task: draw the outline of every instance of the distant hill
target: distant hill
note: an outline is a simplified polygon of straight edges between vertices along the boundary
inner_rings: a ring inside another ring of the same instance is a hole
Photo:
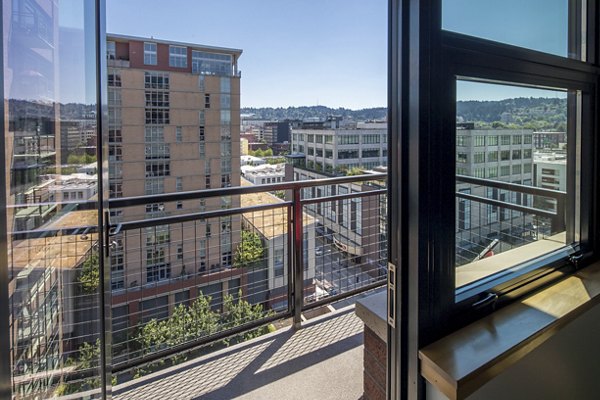
[[[340,116],[346,119],[350,119],[360,121],[366,120],[385,119],[387,114],[387,108],[384,107],[370,108],[358,110],[352,110],[344,108],[331,108],[324,106],[305,106],[301,107],[273,108],[241,108],[241,114],[253,114],[255,118],[259,119],[276,120],[294,119],[319,118],[324,118],[330,116]]]
[[[567,99],[555,98],[514,98],[498,101],[457,101],[457,119],[461,122],[475,122],[477,128],[526,128],[538,130],[566,131],[566,123],[567,119],[566,110]]]
[[[478,128],[525,128],[541,130],[566,131],[566,99],[552,98],[513,98],[497,101],[457,101],[457,119],[462,122],[474,122]],[[381,120],[387,117],[387,108],[379,107],[354,110],[343,108],[331,108],[323,106],[304,106],[300,107],[274,108],[270,107],[262,108],[241,108],[241,114],[252,114],[256,119],[275,120],[317,118],[324,118],[328,116],[340,116],[344,118],[358,121],[369,120]]]

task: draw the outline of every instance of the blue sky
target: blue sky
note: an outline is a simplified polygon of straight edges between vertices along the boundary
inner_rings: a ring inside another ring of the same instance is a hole
[[[387,53],[387,0],[222,0],[216,1],[194,0],[107,0],[107,32],[239,48],[244,50],[239,66],[242,71],[242,106],[282,106],[323,105],[334,107],[360,108],[386,105]],[[444,0],[444,28],[561,55],[566,55],[566,0]],[[460,99],[496,100],[520,96],[557,96],[554,92],[544,93],[537,90],[518,89],[496,86],[464,84],[459,91]]]
[[[242,106],[283,106],[320,105],[355,108],[382,106],[386,105],[387,0],[222,0],[216,1],[180,0],[167,2],[158,0],[107,0],[107,32],[118,33],[244,49],[239,66],[242,71]]]

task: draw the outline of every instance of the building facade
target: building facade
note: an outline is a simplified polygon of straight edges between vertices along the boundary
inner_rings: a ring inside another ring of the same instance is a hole
[[[499,181],[529,186],[533,186],[533,131],[525,129],[474,129],[472,124],[458,124],[456,136],[456,174],[494,181]],[[535,224],[532,217],[511,209],[477,202],[457,197],[456,244],[457,248],[456,259],[457,264],[464,264],[474,260],[495,238],[499,241],[494,248],[495,252],[505,251],[530,239]],[[533,206],[533,196],[481,185],[463,183],[457,178],[457,192],[519,205]]]
[[[107,35],[108,68],[110,198],[138,196],[239,186],[240,180],[240,75],[236,67],[241,50],[114,35]],[[241,226],[239,217],[224,217],[217,221],[212,219],[197,223],[184,223],[126,232],[115,238],[117,245],[111,255],[113,314],[116,318],[115,341],[119,340],[119,331],[154,318],[167,318],[177,303],[193,301],[200,293],[212,296],[214,307],[220,307],[224,295],[242,286],[240,271],[232,269],[233,244],[238,242]],[[162,203],[111,211],[112,222],[155,218],[170,215],[235,207],[239,207],[239,198],[234,195],[190,201]]]
[[[306,169],[330,175],[340,175],[354,168],[369,169],[387,165],[387,122],[345,122],[338,119],[331,119],[326,121],[303,123],[301,128],[292,129],[292,136],[291,155],[300,154],[305,156]]]
[[[387,124],[383,122],[349,122],[333,117],[323,121],[311,121],[305,122],[292,129],[292,153],[287,157],[286,180],[291,181],[318,179],[350,173],[364,173],[387,164]],[[377,196],[367,196],[344,200],[311,204],[306,207],[306,212],[316,219],[316,228],[320,237],[331,241],[335,247],[372,277],[380,276],[385,255],[381,248],[380,223],[383,209]],[[318,198],[377,190],[381,188],[378,184],[341,184],[303,189],[303,198]]]

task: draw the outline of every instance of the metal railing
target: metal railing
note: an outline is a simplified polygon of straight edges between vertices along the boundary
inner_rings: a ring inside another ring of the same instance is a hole
[[[456,182],[464,189],[456,191],[456,198],[464,203],[457,206],[456,264],[461,265],[529,243],[566,231],[566,213],[567,193],[562,191],[474,177],[457,175]],[[490,188],[493,193],[487,193]]]
[[[385,237],[386,205],[385,173],[253,186],[234,187],[116,199],[110,199],[110,209],[139,217],[111,223],[109,227],[114,244],[113,257],[121,266],[112,263],[113,277],[119,276],[120,282],[113,285],[113,372],[135,375],[151,370],[165,359],[207,345],[219,346],[233,336],[253,337],[257,330],[265,331],[265,325],[282,318],[291,318],[297,327],[301,324],[303,312],[384,285],[386,278],[386,241]],[[204,303],[205,311],[214,324],[203,330],[194,329],[192,324],[168,327],[181,316],[200,305]],[[162,344],[147,338],[154,334],[151,330],[190,330],[193,334],[167,338]],[[232,311],[246,310],[247,315],[237,320],[231,317]],[[285,201],[269,193],[287,193]],[[202,211],[188,212],[199,201]],[[153,211],[141,217],[146,205]],[[173,209],[173,204],[180,204],[181,210]],[[256,251],[257,242],[263,249]]]

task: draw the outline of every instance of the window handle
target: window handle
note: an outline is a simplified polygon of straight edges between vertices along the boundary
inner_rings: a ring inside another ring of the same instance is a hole
[[[486,293],[484,298],[472,304],[472,307],[476,309],[480,309],[486,307],[486,306],[495,304],[499,296],[495,293],[489,292],[487,293]]]
[[[579,262],[583,259],[584,255],[582,252],[578,252],[573,254],[569,257],[569,262],[572,264],[575,269],[579,269]]]

